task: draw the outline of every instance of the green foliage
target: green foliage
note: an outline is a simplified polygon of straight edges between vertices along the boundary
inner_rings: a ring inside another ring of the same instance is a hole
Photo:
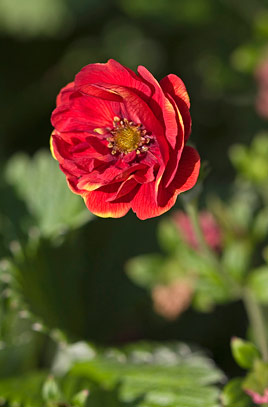
[[[251,248],[248,241],[233,241],[225,247],[223,254],[222,261],[223,266],[228,274],[233,277],[236,281],[241,282],[248,270],[251,258]]]
[[[203,405],[210,407],[218,406],[218,390],[212,385],[223,379],[222,373],[215,367],[211,361],[197,352],[191,352],[189,348],[183,344],[163,345],[151,345],[146,343],[128,347],[123,351],[112,349],[98,355],[90,361],[77,364],[72,368],[71,373],[80,377],[86,377],[107,389],[114,389],[119,382],[119,401],[136,406],[148,407],[153,406],[162,406],[164,402],[166,406],[179,407],[183,406],[188,407]]]
[[[243,382],[243,378],[236,378],[231,380],[230,380],[226,386],[225,386],[221,395],[221,397],[222,403],[224,407],[252,407],[252,401],[248,395],[244,392],[242,386]]]
[[[254,296],[257,300],[258,301],[263,304],[268,304],[268,266],[262,266],[258,268],[253,270],[250,274],[248,280],[248,286]]]
[[[67,187],[64,175],[60,173],[57,162],[55,162],[48,151],[39,151],[31,160],[26,154],[19,154],[12,157],[7,164],[5,171],[5,177],[7,181],[16,191],[19,197],[25,204],[29,212],[34,219],[38,232],[45,236],[57,235],[69,228],[79,227],[90,219],[90,213],[86,208],[81,198],[73,194]]]
[[[256,347],[255,345],[248,341],[243,340],[239,338],[233,338],[231,344],[231,348],[233,356],[238,365],[246,369],[250,369],[254,366],[255,360],[260,359],[261,357],[260,353]]]
[[[198,351],[191,351],[187,345],[180,343],[166,345],[142,343],[128,347],[124,350],[108,349],[91,356],[90,360],[74,364],[69,373],[60,378],[46,377],[45,373],[37,372],[21,377],[0,380],[0,393],[2,398],[9,401],[11,407],[16,401],[20,407],[42,407],[44,402],[47,407],[55,407],[64,402],[71,407],[83,407],[88,399],[88,405],[93,407],[106,406],[148,406],[161,407],[165,402],[165,406],[180,407],[196,407],[200,405],[206,405],[206,407],[219,407],[219,390],[214,385],[223,379],[223,374],[215,366],[212,361]]]
[[[254,364],[253,368],[249,373],[243,383],[243,387],[244,389],[248,389],[258,393],[262,395],[264,392],[264,390],[268,388],[268,363],[260,360],[256,360]]]
[[[54,378],[55,377],[49,376],[46,381],[43,385],[42,390],[42,397],[46,403],[51,404],[58,402],[57,401],[61,399],[61,393],[59,387]]]
[[[151,288],[155,285],[158,280],[161,280],[162,273],[161,272],[164,261],[163,257],[159,254],[150,254],[136,257],[128,261],[126,265],[126,271],[129,277],[138,284],[146,288]]]
[[[47,372],[35,371],[23,376],[17,376],[0,380],[0,389],[1,399],[4,402],[8,402],[8,406],[13,407],[57,407],[63,405],[67,407],[85,407],[88,395],[88,391],[84,388],[88,385],[88,381],[80,380],[75,377],[66,376],[62,378],[55,378],[51,376],[47,376]]]
[[[230,150],[230,154],[229,155],[232,163],[238,172],[242,176],[246,179],[254,183],[260,184],[266,181],[268,176],[268,138],[267,133],[262,133],[255,137],[250,147],[247,147],[243,145],[233,145]]]
[[[159,222],[158,229],[158,237],[159,243],[162,249],[166,251],[168,253],[173,253],[177,251],[178,251],[178,247],[183,244],[178,232],[178,227],[177,229],[175,223],[170,220],[172,219],[164,218]]]

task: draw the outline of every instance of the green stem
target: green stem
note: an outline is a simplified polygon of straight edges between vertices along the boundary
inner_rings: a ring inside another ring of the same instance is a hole
[[[188,215],[192,223],[193,229],[194,229],[194,233],[197,239],[199,245],[202,251],[207,257],[211,258],[211,252],[205,240],[204,235],[201,229],[199,221],[199,217],[197,208],[195,203],[189,202],[185,204],[185,208]]]
[[[192,223],[195,235],[202,252],[210,262],[214,265],[215,269],[219,271],[227,284],[230,288],[231,286],[232,294],[235,298],[240,296],[240,288],[238,285],[225,270],[216,254],[211,250],[206,241],[202,230],[200,226],[198,210],[196,204],[192,202],[186,202],[185,205],[185,209]]]
[[[244,304],[248,317],[250,325],[252,328],[255,341],[261,352],[264,361],[268,363],[268,337],[266,329],[266,322],[261,307],[257,302],[252,294],[248,289],[240,287],[223,268],[219,259],[207,244],[200,226],[198,213],[196,205],[190,201],[185,204],[185,209],[188,215],[191,220],[198,243],[203,253],[215,266],[219,270],[226,280],[226,281],[233,290],[234,295],[241,298]]]
[[[268,341],[266,328],[265,319],[261,307],[257,302],[252,294],[248,289],[244,289],[242,295],[242,299],[244,303],[247,313],[250,325],[253,330],[253,334],[256,344],[259,348],[261,352],[263,360],[268,363]]]

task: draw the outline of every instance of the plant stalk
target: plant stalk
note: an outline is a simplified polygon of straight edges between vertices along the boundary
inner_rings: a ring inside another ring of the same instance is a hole
[[[246,287],[243,291],[242,298],[244,305],[246,309],[250,325],[252,327],[254,339],[261,352],[263,360],[268,363],[268,340],[265,319],[261,306],[257,302],[252,294]]]

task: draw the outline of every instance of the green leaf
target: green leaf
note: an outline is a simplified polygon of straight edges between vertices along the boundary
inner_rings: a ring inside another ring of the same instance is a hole
[[[71,370],[71,374],[90,379],[104,388],[112,390],[120,383],[119,392],[120,401],[133,404],[138,407],[160,406],[181,407],[196,407],[200,406],[213,407],[219,407],[219,394],[218,389],[213,385],[223,379],[223,375],[215,366],[212,361],[198,352],[192,352],[187,345],[179,343],[165,345],[143,343],[128,347],[121,351],[114,349],[109,350],[87,362],[75,364]]]
[[[231,342],[231,347],[233,356],[238,365],[246,369],[250,369],[253,367],[255,360],[261,358],[260,353],[255,345],[252,343],[239,338],[233,338]]]
[[[72,405],[73,403],[74,407],[84,407],[86,404],[87,399],[89,394],[88,390],[82,390],[74,396],[72,400]]]
[[[42,372],[34,372],[36,373],[25,374],[22,376],[13,377],[6,379],[0,380],[0,394],[2,398],[10,403],[17,402],[19,406],[24,405],[28,407],[43,407],[43,403],[41,395],[43,383],[46,377],[46,374]]]
[[[252,407],[252,401],[248,395],[244,392],[242,388],[243,378],[235,378],[228,382],[228,383],[224,388],[222,393],[221,396],[222,403],[224,407]]]
[[[59,405],[70,405],[70,407],[79,407],[83,406],[82,402],[85,401],[86,391],[84,390],[89,388],[89,381],[73,376],[65,376],[56,380],[52,377],[47,378],[47,373],[40,371],[32,371],[32,372],[22,375],[0,380],[0,394],[1,400],[8,402],[10,406],[23,407],[40,407],[51,406],[55,407]],[[68,404],[72,400],[77,404]]]
[[[26,154],[18,154],[12,157],[8,162],[5,171],[5,177],[7,182],[16,189],[18,195],[25,203],[29,211],[35,220],[38,228],[41,234],[47,236],[61,233],[67,229],[79,227],[90,218],[90,213],[86,208],[81,197],[77,196],[70,191],[66,183],[65,177],[58,167],[58,163],[54,160],[49,152],[41,150],[31,159]]]
[[[243,389],[247,389],[256,392],[261,395],[264,393],[264,390],[268,389],[268,363],[260,360],[256,360],[253,368],[247,376],[243,383]]]
[[[268,266],[262,266],[252,271],[249,276],[247,286],[248,284],[248,287],[259,302],[263,304],[268,304]]]
[[[42,390],[42,396],[45,402],[54,402],[60,400],[61,396],[61,393],[57,383],[56,382],[54,378],[55,377],[49,376],[43,385]]]
[[[161,274],[161,269],[164,262],[164,258],[159,254],[150,254],[138,256],[129,260],[126,264],[126,271],[130,279],[134,281],[137,284],[143,287],[147,288],[151,288],[156,284],[158,279]]]
[[[247,241],[234,241],[226,247],[224,251],[222,261],[223,265],[226,270],[235,280],[240,281],[242,280],[244,276],[248,269],[251,253],[250,247]]]
[[[166,218],[159,222],[158,229],[157,234],[158,232],[158,239],[161,246],[164,250],[171,253],[175,252],[182,243],[182,241],[179,235],[178,229],[176,227],[175,223],[170,219]]]
[[[263,240],[267,235],[268,231],[268,208],[266,207],[259,211],[259,212],[254,220],[253,228],[252,233],[253,231],[253,236],[259,240]]]

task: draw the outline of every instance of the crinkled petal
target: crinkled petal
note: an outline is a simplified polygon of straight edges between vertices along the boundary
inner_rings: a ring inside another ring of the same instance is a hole
[[[120,111],[120,107],[118,103],[108,101],[91,96],[86,96],[76,91],[71,97],[68,104],[62,105],[56,108],[52,114],[51,121],[53,126],[60,132],[92,132],[96,128],[102,128],[112,126],[114,116],[117,116]]]
[[[146,85],[142,79],[137,76],[134,72],[119,63],[111,58],[107,63],[103,63],[91,64],[86,66],[76,75],[75,80],[75,85],[87,94],[87,89],[91,95],[90,85],[107,84],[111,84],[123,86],[135,89],[145,95],[150,96],[151,92],[150,88]],[[99,98],[101,93],[102,89],[100,87],[99,92]],[[104,93],[102,97],[105,97]]]
[[[182,116],[184,125],[185,141],[189,138],[191,131],[191,117],[189,111],[190,106],[190,102],[188,94],[185,86],[182,80],[178,76],[171,74],[161,79],[160,84],[164,92],[170,95],[175,101]]]
[[[156,199],[155,184],[154,182],[150,182],[142,185],[137,193],[134,198],[131,204],[132,209],[136,214],[139,219],[143,220],[158,216],[164,213],[170,209],[174,205],[176,200],[176,196],[171,197],[169,201],[165,206],[161,206],[157,203]]]
[[[177,172],[172,182],[169,187],[165,187],[162,183],[159,187],[158,195],[157,199],[159,206],[164,206],[168,204],[170,196],[177,195],[190,189],[196,184],[198,178],[200,167],[200,157],[197,151],[192,147],[186,146],[182,153]]]
[[[56,105],[57,107],[63,104],[67,104],[69,101],[70,96],[74,91],[74,82],[72,82],[66,85],[66,86],[62,88],[56,99]]]
[[[94,214],[101,217],[105,218],[110,217],[115,218],[119,218],[125,215],[129,211],[130,207],[130,201],[125,201],[114,203],[109,202],[109,200],[116,191],[116,185],[109,185],[104,188],[83,194],[84,201],[88,209]]]
[[[177,121],[176,113],[171,103],[165,95],[162,89],[157,81],[149,71],[143,66],[139,66],[138,71],[142,78],[150,84],[154,90],[154,91],[149,102],[150,107],[162,118],[165,126],[165,135],[170,145],[174,149],[177,143],[178,137],[182,146],[184,135],[184,128],[181,123]]]

